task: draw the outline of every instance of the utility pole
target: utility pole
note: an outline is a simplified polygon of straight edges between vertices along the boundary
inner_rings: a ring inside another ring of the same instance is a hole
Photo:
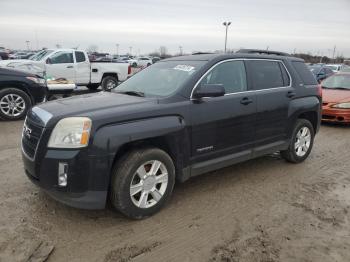
[[[336,50],[336,46],[335,44],[333,51],[333,62],[335,62],[335,54]]]
[[[227,38],[228,28],[231,24],[231,22],[225,22],[227,21],[223,22],[223,26],[224,25],[226,30],[225,31],[225,44],[224,51],[226,54],[227,46]]]
[[[28,40],[24,41],[26,42],[28,52],[30,50],[29,45],[30,41]]]
[[[118,53],[116,53],[118,57],[119,55],[119,44],[117,42],[116,47],[116,52]]]

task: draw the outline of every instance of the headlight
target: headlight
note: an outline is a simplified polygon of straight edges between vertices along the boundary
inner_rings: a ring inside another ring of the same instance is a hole
[[[26,77],[27,79],[39,84],[45,84],[45,79],[44,78],[30,77]]]
[[[342,103],[336,104],[331,107],[335,108],[346,109],[350,109],[350,102],[345,102],[347,103]]]
[[[90,132],[92,123],[90,118],[84,117],[68,117],[70,118],[65,118],[59,121],[56,125],[51,135],[48,143],[48,147],[53,148],[77,148],[86,147],[89,142]]]

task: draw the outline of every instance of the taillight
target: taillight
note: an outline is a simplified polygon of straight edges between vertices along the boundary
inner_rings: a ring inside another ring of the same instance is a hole
[[[317,92],[318,96],[322,98],[322,86],[319,84],[317,87]]]
[[[132,74],[131,73],[131,65],[129,65],[128,68],[128,75]]]

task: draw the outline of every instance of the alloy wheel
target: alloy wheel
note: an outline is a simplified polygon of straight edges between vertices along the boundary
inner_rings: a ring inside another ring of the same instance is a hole
[[[130,186],[130,196],[134,205],[140,208],[149,208],[157,204],[162,198],[167,188],[168,184],[168,171],[165,165],[161,161],[155,160],[144,162],[139,168],[138,168],[133,176]]]
[[[298,157],[303,157],[308,151],[310,147],[311,141],[311,133],[309,128],[304,126],[298,132],[296,136],[295,143],[295,152]]]
[[[1,112],[7,116],[12,117],[16,117],[20,116],[24,112],[26,108],[26,104],[24,99],[20,95],[14,94],[8,94],[4,96],[3,96],[0,101],[0,108]]]

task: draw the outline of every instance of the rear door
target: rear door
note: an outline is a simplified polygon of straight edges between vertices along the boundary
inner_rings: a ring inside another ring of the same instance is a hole
[[[250,157],[254,142],[254,127],[256,108],[256,101],[255,94],[251,92],[247,92],[247,86],[246,71],[244,62],[239,60],[230,60],[218,64],[206,73],[204,77],[199,83],[199,85],[212,84],[223,84],[226,93],[225,96],[219,97],[204,98],[198,102],[194,100],[191,106],[192,130],[192,164],[213,160],[211,163],[223,161],[220,160],[243,157]]]
[[[289,104],[295,95],[295,91],[291,84],[290,76],[282,62],[277,60],[248,60],[246,62],[248,69],[249,80],[251,78],[250,89],[256,93],[257,105],[257,117],[255,129],[256,130],[255,137],[256,142],[255,147],[255,155],[263,154],[265,149],[279,146],[285,142],[287,138],[288,114]]]
[[[84,52],[80,51],[75,51],[75,58],[76,82],[75,80],[76,83],[81,85],[88,84],[90,81],[90,64]]]
[[[73,52],[71,51],[60,51],[53,53],[46,61],[46,70],[47,76],[57,78],[64,78],[73,82],[75,82],[75,70],[74,65]]]

